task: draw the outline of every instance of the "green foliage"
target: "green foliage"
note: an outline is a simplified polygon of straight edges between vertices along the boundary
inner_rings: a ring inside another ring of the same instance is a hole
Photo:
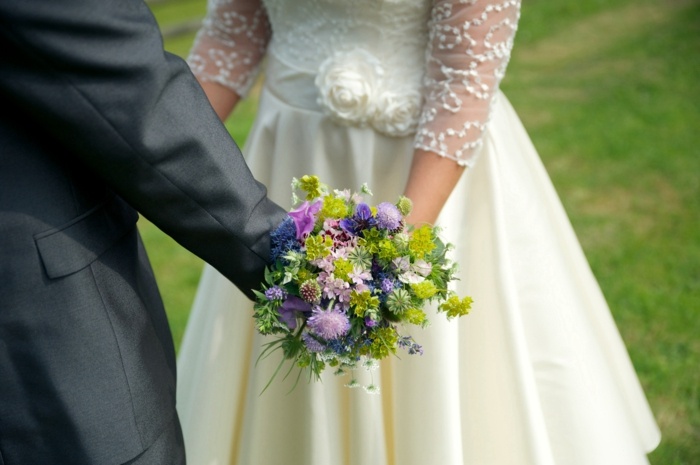
[[[700,104],[700,8],[695,0],[654,1],[650,0],[526,0],[512,60],[502,86],[523,121],[554,182],[612,310],[664,435],[660,447],[649,456],[653,465],[688,465],[700,463],[700,369],[700,226]],[[201,262],[143,220],[140,225],[168,310],[176,343],[180,340],[201,268]],[[152,4],[160,25],[165,26],[202,16],[206,8],[205,0],[171,0],[165,4]],[[243,144],[256,109],[255,92],[238,107],[226,124],[236,141]],[[186,56],[193,34],[165,39],[166,48],[179,55]]]

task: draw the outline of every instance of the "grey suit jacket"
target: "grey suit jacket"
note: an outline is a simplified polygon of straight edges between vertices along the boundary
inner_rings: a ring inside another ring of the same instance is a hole
[[[158,28],[147,6],[140,0],[0,0],[0,465],[40,465],[121,464],[138,455],[154,441],[175,414],[175,359],[171,336],[155,281],[136,229],[137,210],[184,246],[217,268],[245,292],[259,285],[269,252],[269,232],[286,213],[267,198],[265,188],[253,179],[238,149],[210,107],[203,92],[183,61],[164,52]]]

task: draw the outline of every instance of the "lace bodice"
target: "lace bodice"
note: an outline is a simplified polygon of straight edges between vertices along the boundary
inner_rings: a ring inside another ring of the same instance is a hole
[[[266,52],[286,65],[313,74],[319,107],[341,124],[369,126],[392,137],[415,134],[415,147],[450,158],[463,165],[471,164],[479,149],[489,116],[490,108],[506,69],[520,13],[520,0],[262,0],[209,0],[208,14],[188,61],[199,79],[220,82],[242,95],[246,93]]]

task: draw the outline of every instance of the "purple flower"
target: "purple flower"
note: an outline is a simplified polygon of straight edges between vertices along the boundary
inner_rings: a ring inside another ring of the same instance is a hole
[[[388,278],[384,278],[381,282],[381,289],[384,293],[388,294],[391,293],[394,288],[394,282],[393,280]]]
[[[302,339],[305,345],[310,352],[323,352],[326,348],[324,344],[323,344],[310,334],[307,332],[303,332]]]
[[[294,221],[296,228],[296,237],[301,240],[314,230],[316,215],[322,206],[322,200],[318,200],[311,205],[307,200],[298,208],[288,213],[288,214]]]
[[[375,320],[369,317],[366,317],[365,320],[365,326],[369,328],[373,328],[373,327],[377,326],[378,322]]]
[[[283,300],[287,296],[287,292],[283,289],[278,286],[273,286],[265,291],[265,296],[269,301],[276,300]]]
[[[292,330],[297,327],[296,320],[297,314],[311,311],[311,305],[298,297],[294,296],[289,296],[283,303],[278,310],[280,314],[280,319]]]
[[[340,224],[341,228],[350,233],[356,236],[361,231],[376,226],[376,221],[372,216],[371,208],[365,203],[359,203],[356,208],[355,213],[352,217],[341,220]]]
[[[312,315],[308,320],[308,327],[313,333],[326,340],[331,340],[336,339],[347,334],[351,327],[350,322],[346,314],[336,307],[328,310],[325,310],[318,306],[314,306]]]
[[[408,351],[409,355],[423,355],[424,351],[421,345],[417,344],[412,338],[411,336],[401,336],[398,341],[398,346]]]
[[[378,227],[387,230],[395,230],[400,227],[403,218],[400,212],[396,206],[387,202],[381,202],[377,207],[377,211],[376,218]]]
[[[339,298],[342,302],[344,296],[348,295],[351,291],[349,283],[339,278],[335,278],[333,274],[320,273],[319,278],[323,287],[323,295],[330,299]]]

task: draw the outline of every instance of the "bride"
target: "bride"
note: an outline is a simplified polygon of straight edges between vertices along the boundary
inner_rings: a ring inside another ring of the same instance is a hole
[[[288,395],[291,384],[278,379],[260,396],[277,363],[269,358],[254,366],[264,340],[254,331],[251,302],[211,267],[205,267],[179,355],[178,408],[183,426],[188,459],[191,465],[360,465],[462,465],[627,465],[648,463],[645,455],[659,443],[659,432],[614,321],[547,174],[519,120],[498,85],[506,70],[520,13],[520,0],[262,0],[211,0],[207,17],[188,60],[222,120],[248,91],[262,63],[265,75],[258,114],[244,149],[251,170],[269,189],[270,198],[289,208],[292,178],[314,173],[332,187],[356,190],[366,182],[374,192],[373,202],[393,201],[403,192],[414,201],[411,224],[427,222],[442,225],[445,239],[456,246],[451,257],[460,264],[459,294],[474,297],[473,313],[455,322],[433,314],[430,327],[414,334],[426,353],[385,361],[376,372],[361,374],[381,387],[379,396],[343,386],[349,380],[328,373],[321,382],[301,383]]]

